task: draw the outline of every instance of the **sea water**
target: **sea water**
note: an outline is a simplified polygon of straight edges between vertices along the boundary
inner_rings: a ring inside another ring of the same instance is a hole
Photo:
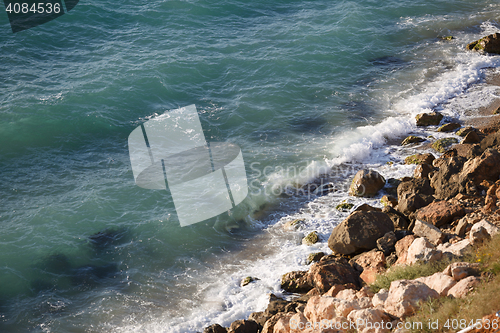
[[[134,1],[82,0],[71,12],[48,23],[12,34],[6,14],[0,14],[0,332],[196,332],[215,322],[226,326],[266,307],[269,293],[281,295],[279,276],[291,270],[307,270],[306,259],[309,252],[328,251],[326,241],[333,227],[349,214],[334,208],[341,202],[380,204],[377,198],[364,200],[347,197],[347,185],[356,171],[364,167],[376,169],[388,179],[412,174],[413,167],[402,164],[403,158],[417,151],[415,147],[403,149],[398,145],[407,134],[443,136],[416,128],[413,115],[437,109],[449,119],[466,120],[478,106],[485,106],[500,95],[499,90],[484,83],[486,73],[500,67],[500,58],[465,51],[465,44],[499,30],[500,4],[482,0],[442,1],[316,0],[264,1]],[[195,103],[207,141],[236,143],[243,151],[250,192],[244,202],[230,212],[181,229],[169,191],[142,189],[134,184],[127,144],[128,136],[136,127],[165,112]],[[312,193],[298,189],[326,171],[336,191]],[[315,229],[321,241],[312,246],[301,245],[301,238]],[[303,219],[299,229],[288,231],[282,226],[293,219]],[[260,279],[240,288],[240,280],[248,276]]]

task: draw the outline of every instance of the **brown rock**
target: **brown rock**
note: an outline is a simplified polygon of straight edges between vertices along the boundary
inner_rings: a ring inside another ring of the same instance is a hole
[[[354,211],[360,211],[364,212],[369,211],[379,211],[379,212],[383,209],[375,207],[369,205],[365,203],[357,207]]]
[[[386,213],[392,221],[394,226],[395,230],[407,230],[410,224],[410,221],[404,215],[393,208],[388,206],[387,206],[382,209],[382,212]]]
[[[224,327],[223,327],[218,324],[214,324],[209,326],[204,329],[203,333],[227,333],[227,329]]]
[[[403,146],[408,145],[414,143],[419,143],[425,141],[426,141],[426,139],[421,137],[410,135],[403,140],[401,144]]]
[[[304,316],[311,322],[319,322],[322,320],[331,320],[335,318],[343,316],[347,316],[351,311],[356,309],[355,303],[327,296],[314,296],[308,301],[306,306],[304,310]]]
[[[437,250],[441,251],[444,254],[458,257],[462,257],[466,255],[472,248],[470,241],[467,239],[463,239],[465,240],[462,240],[452,244],[448,243],[444,243],[437,246]]]
[[[398,203],[397,198],[391,195],[385,195],[381,198],[381,202],[384,206],[395,207],[396,207]]]
[[[432,166],[432,163],[435,159],[434,155],[430,153],[427,153],[423,154],[418,154],[412,155],[406,158],[405,159],[405,164],[431,164]]]
[[[251,313],[248,319],[251,320],[255,321],[256,323],[260,325],[260,327],[263,327],[265,323],[269,318],[266,314],[267,313],[260,311],[262,312],[255,312]]]
[[[350,186],[349,195],[364,197],[370,197],[375,195],[378,191],[384,187],[385,183],[385,179],[377,171],[364,169],[359,171],[355,176]]]
[[[461,126],[460,124],[456,123],[447,123],[438,128],[438,132],[451,132],[456,130],[460,128]]]
[[[435,169],[429,164],[419,164],[414,171],[414,178],[428,178],[428,175]]]
[[[392,231],[387,233],[382,237],[377,240],[377,248],[385,254],[383,255],[388,255],[392,252],[394,251],[394,247],[397,241],[397,238],[394,232],[393,233]]]
[[[470,132],[466,134],[464,138],[461,142],[463,144],[479,143],[481,141],[478,135],[475,131],[470,131]]]
[[[474,128],[470,126],[467,126],[462,128],[456,132],[456,135],[463,137],[464,137],[470,132],[475,130]]]
[[[419,302],[428,300],[430,298],[438,298],[439,294],[434,290],[425,285],[424,283],[413,280],[398,280],[391,283],[387,299],[384,304],[384,308],[386,312],[396,317],[403,318],[413,314],[417,308]]]
[[[488,148],[481,156],[468,161],[464,164],[462,172],[460,174],[460,183],[464,185],[467,181],[471,181],[476,185],[480,184],[482,181],[487,180],[495,181],[499,179],[500,173],[500,168],[498,167],[500,164],[500,152],[492,148]]]
[[[423,221],[417,219],[414,226],[413,231],[414,234],[420,237],[424,237],[429,240],[432,244],[437,245],[443,242],[446,236],[441,230],[430,224]]]
[[[292,313],[284,313],[280,312],[271,317],[264,325],[261,333],[273,333],[277,332],[274,329],[274,328],[278,321],[282,321],[281,322],[280,328],[282,327],[281,325],[285,325],[286,327],[286,323],[289,323],[290,319],[294,314]],[[283,333],[287,331],[285,329],[285,331]]]
[[[407,265],[407,257],[408,249],[416,238],[414,235],[408,235],[403,238],[397,242],[395,246],[396,252],[398,259],[395,264],[406,265]]]
[[[333,229],[328,241],[328,246],[334,253],[347,254],[357,253],[361,250],[370,250],[376,247],[376,243],[377,239],[383,236],[390,231],[394,231],[393,223],[387,214],[375,211],[361,212],[357,211],[348,216],[343,222]]]
[[[462,169],[466,158],[457,156],[445,157],[444,155],[434,161],[434,166],[440,168],[435,172],[434,172],[430,178],[430,184],[435,191],[435,197],[439,199],[449,199],[457,195],[460,191],[459,174]]]
[[[499,33],[495,33],[490,35],[489,35],[471,43],[466,46],[467,50],[483,51],[489,53],[493,53],[500,54],[500,35]]]
[[[481,142],[480,146],[482,150],[483,151],[484,151],[489,148],[497,148],[500,144],[500,130],[498,131],[490,134],[485,137]]]
[[[255,321],[251,320],[236,320],[238,321],[234,321],[231,325],[228,333],[256,333],[258,332],[260,328],[259,326]]]
[[[281,281],[281,288],[288,292],[299,293],[306,293],[314,287],[310,283],[308,277],[308,271],[293,271],[283,275]]]
[[[384,272],[386,263],[385,256],[382,251],[371,250],[373,251],[366,252],[360,255],[353,259],[353,266],[359,271],[361,271],[360,277],[364,282],[368,284],[372,284],[376,279],[376,275]]]
[[[308,282],[312,285],[321,293],[325,293],[326,292],[335,285],[340,284],[344,285],[351,284],[359,288],[360,284],[359,277],[359,273],[350,265],[346,259],[332,256],[326,256],[321,259],[320,262],[313,264],[310,269],[308,275]]]
[[[436,112],[432,112],[430,113],[422,113],[417,115],[416,118],[416,125],[418,126],[422,126],[439,125],[439,124],[443,117],[444,116]]]
[[[461,280],[454,286],[448,291],[448,296],[452,296],[456,298],[462,298],[466,296],[469,292],[473,290],[475,286],[476,286],[480,283],[480,279],[476,277],[471,276]]]
[[[439,202],[434,202],[425,207],[418,210],[416,215],[418,219],[431,224],[437,227],[447,224],[451,223],[454,219],[465,216],[465,212],[462,206],[455,204],[450,203],[446,201],[437,201]]]
[[[333,286],[324,294],[322,295],[325,296],[336,297],[339,292],[346,289],[346,287],[347,286],[338,284]]]
[[[423,207],[432,202],[435,199],[431,196],[434,192],[430,185],[429,180],[421,178],[419,179],[414,179],[407,181],[401,183],[398,187],[398,210],[404,214],[407,215],[415,211],[419,208]]]

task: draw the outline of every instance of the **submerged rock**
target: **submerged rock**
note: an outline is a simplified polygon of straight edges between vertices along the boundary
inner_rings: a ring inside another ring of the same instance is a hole
[[[124,242],[125,237],[127,233],[126,229],[122,228],[120,229],[107,229],[94,234],[88,237],[89,243],[97,250],[104,250],[110,246],[119,244]]]
[[[461,126],[460,124],[456,123],[447,123],[438,128],[438,132],[451,132],[456,130],[460,128]]]
[[[421,137],[411,135],[411,136],[406,137],[401,144],[402,146],[407,145],[414,143],[419,143],[425,141],[426,141],[426,139]]]
[[[424,126],[439,125],[444,116],[436,112],[432,112],[430,113],[423,113],[419,114],[415,117],[417,126]]]
[[[384,187],[385,183],[385,179],[377,172],[373,170],[364,169],[357,172],[351,184],[349,191],[349,195],[364,197],[370,197],[375,195],[378,191]]]
[[[344,202],[342,203],[337,205],[336,208],[337,210],[344,211],[348,211],[352,209],[354,205],[355,204]]]
[[[500,54],[500,33],[496,33],[489,35],[471,43],[466,46],[467,50],[482,51],[489,53],[493,53]]]

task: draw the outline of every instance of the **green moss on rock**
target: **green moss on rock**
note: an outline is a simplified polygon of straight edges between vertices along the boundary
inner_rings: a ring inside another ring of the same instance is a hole
[[[458,143],[458,140],[455,138],[443,138],[438,140],[437,140],[432,144],[432,148],[439,152],[444,153],[447,148],[453,144]]]
[[[342,203],[337,205],[336,208],[337,210],[344,211],[348,211],[353,208],[354,204],[345,202]]]
[[[425,141],[425,138],[420,137],[411,135],[411,136],[406,137],[401,144],[402,146],[414,143],[417,143]]]
[[[459,128],[461,127],[461,125],[457,123],[447,123],[449,124],[445,124],[438,128],[438,132],[450,132],[454,131]]]
[[[310,232],[307,236],[302,239],[302,244],[307,245],[309,246],[314,244],[318,242],[319,240],[319,239],[318,235],[316,231]]]

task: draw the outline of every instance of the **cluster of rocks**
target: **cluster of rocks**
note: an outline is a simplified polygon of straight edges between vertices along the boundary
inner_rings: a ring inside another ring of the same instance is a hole
[[[302,295],[288,302],[271,294],[268,307],[265,311],[252,313],[247,320],[237,320],[227,328],[215,324],[205,328],[204,333],[293,333],[297,332],[318,333],[347,332],[352,326],[343,327],[342,323],[389,323],[391,325],[356,327],[358,332],[402,332],[396,325],[415,312],[422,301],[442,297],[464,297],[480,282],[479,265],[460,261],[472,248],[500,232],[500,129],[480,131],[470,127],[462,128],[458,123],[448,123],[438,128],[438,132],[453,132],[463,138],[460,145],[454,137],[436,140],[431,147],[443,154],[438,158],[429,153],[410,156],[404,162],[408,164],[417,164],[413,177],[398,179],[386,179],[375,170],[360,170],[355,176],[348,191],[351,196],[374,197],[381,189],[387,193],[381,198],[384,208],[376,208],[365,204],[355,209],[344,221],[334,228],[328,240],[332,254],[311,253],[308,259],[309,270],[289,272],[282,277],[281,286],[285,292]],[[391,283],[389,288],[373,293],[369,287],[379,275],[396,266],[444,260],[454,261],[444,271],[412,280],[398,280]],[[495,34],[470,44],[467,49],[500,53],[500,34]],[[418,126],[438,126],[444,118],[438,112],[417,115],[416,122]],[[401,144],[408,145],[428,140],[417,136],[409,136]],[[303,239],[303,244],[312,244],[320,240],[315,232]],[[285,228],[293,230],[301,221],[295,220],[286,224]],[[352,210],[351,204],[343,203],[335,208],[341,210]],[[328,327],[320,324],[327,319]]]

